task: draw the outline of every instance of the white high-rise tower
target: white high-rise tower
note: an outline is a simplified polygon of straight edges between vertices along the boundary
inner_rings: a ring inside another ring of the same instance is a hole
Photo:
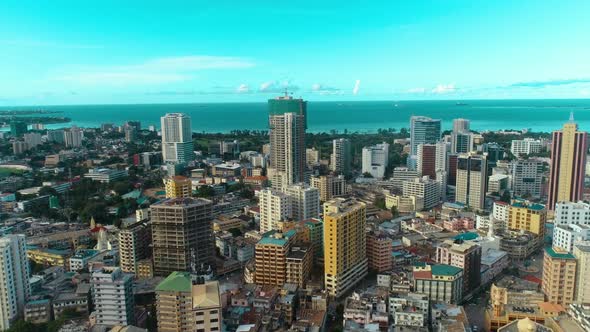
[[[25,303],[29,299],[31,291],[30,292],[29,277],[30,271],[26,253],[26,243],[24,235],[8,235],[0,238],[0,269],[2,273],[0,276],[0,330],[3,331],[9,329],[12,322],[23,313]]]
[[[192,139],[191,120],[188,115],[181,113],[169,113],[161,118],[162,151],[163,161],[167,163],[184,163],[193,160],[193,146]]]

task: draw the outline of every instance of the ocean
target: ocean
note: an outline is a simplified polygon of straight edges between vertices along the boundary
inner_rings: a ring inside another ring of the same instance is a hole
[[[452,101],[384,101],[308,102],[308,132],[328,132],[332,130],[355,132],[375,132],[379,129],[396,128],[409,128],[409,120],[412,115],[419,115],[442,119],[444,129],[450,129],[454,118],[464,118],[471,120],[471,130],[530,129],[536,132],[549,132],[560,128],[568,120],[570,112],[574,112],[574,117],[582,130],[590,131],[590,99],[564,99],[560,100],[473,100],[460,102]],[[153,124],[159,127],[160,117],[166,113],[181,112],[191,116],[193,132],[219,132],[226,133],[234,129],[267,130],[267,103],[196,103],[194,104],[154,104],[55,106],[1,107],[0,110],[39,109],[64,112],[60,115],[72,118],[72,123],[48,125],[51,129],[76,125],[82,127],[99,127],[101,123],[109,122],[119,124],[129,120],[140,120],[143,128]]]

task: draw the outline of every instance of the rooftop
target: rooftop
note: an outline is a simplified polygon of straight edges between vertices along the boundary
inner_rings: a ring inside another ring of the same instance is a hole
[[[521,201],[517,201],[512,204],[513,207],[520,208],[527,208],[531,210],[538,211],[544,210],[545,208],[545,206],[540,204],[532,203],[526,203]]]
[[[431,266],[433,276],[434,275],[435,275],[453,276],[461,272],[463,270],[460,268],[449,265],[439,264],[435,265]]]
[[[284,246],[288,241],[288,240],[296,235],[296,231],[294,230],[290,230],[284,233],[283,233],[272,231],[265,233],[261,239],[258,243],[258,244],[263,245],[271,245]]]
[[[190,274],[187,272],[173,272],[156,287],[156,291],[182,292],[191,292],[192,288],[192,282]]]
[[[560,259],[571,259],[575,260],[576,259],[574,255],[566,251],[559,251],[559,249],[556,250],[555,248],[551,247],[546,247],[545,250],[546,254],[548,254],[551,258]]]
[[[219,290],[219,283],[216,281],[211,281],[204,284],[198,284],[193,286],[193,308],[214,307],[220,307],[221,305]]]

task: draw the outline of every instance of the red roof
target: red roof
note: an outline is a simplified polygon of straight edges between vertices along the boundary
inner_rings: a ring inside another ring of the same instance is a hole
[[[431,279],[432,277],[432,272],[430,271],[414,271],[413,273],[414,279]]]
[[[523,278],[523,279],[528,281],[536,283],[540,285],[542,284],[542,280],[532,275],[528,275]]]
[[[100,232],[98,231],[105,230],[106,232],[106,228],[102,226],[96,226],[95,228],[91,229],[91,232],[95,233],[96,232]]]

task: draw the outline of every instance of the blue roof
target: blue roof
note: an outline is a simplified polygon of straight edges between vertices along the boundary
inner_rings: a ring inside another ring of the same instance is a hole
[[[479,237],[479,236],[477,233],[473,232],[467,232],[459,234],[453,238],[456,240],[462,240],[466,241],[469,240],[473,240]]]
[[[27,302],[27,304],[45,304],[49,303],[49,300],[47,299],[41,299],[39,300],[35,300]]]
[[[270,231],[264,234],[264,236],[258,243],[258,244],[265,245],[271,245],[284,246],[290,238],[296,235],[296,231],[294,230],[289,230],[288,232],[284,233],[283,232],[283,236],[279,238],[275,238],[274,235],[278,232],[274,231]]]

